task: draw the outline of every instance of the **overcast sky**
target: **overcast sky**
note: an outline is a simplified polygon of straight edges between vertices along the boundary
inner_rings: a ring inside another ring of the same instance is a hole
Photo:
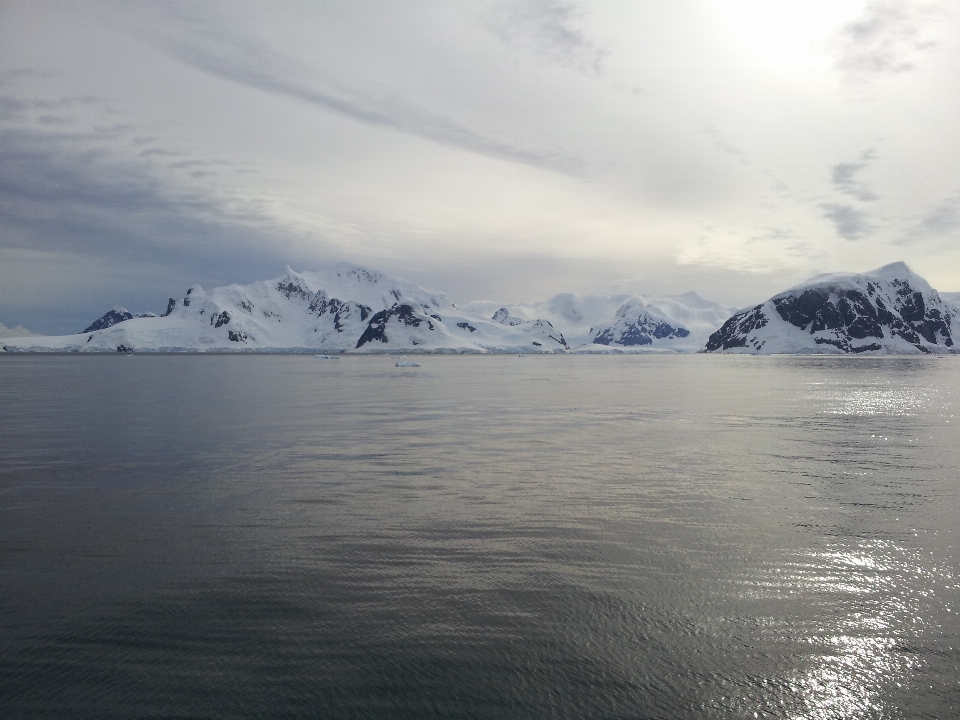
[[[902,259],[940,290],[960,290],[960,8],[956,2],[692,2],[535,0],[531,2],[71,3],[0,2],[0,322],[43,332],[76,332],[115,303],[158,313],[190,284],[244,283],[337,260],[357,262],[446,292],[455,300],[535,301],[559,292],[664,294],[695,290],[709,298],[739,305],[753,303],[820,271],[861,271]]]

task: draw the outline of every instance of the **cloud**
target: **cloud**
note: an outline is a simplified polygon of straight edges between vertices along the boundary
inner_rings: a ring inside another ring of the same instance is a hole
[[[960,231],[960,193],[942,201],[928,210],[897,244],[904,245],[909,244],[932,237],[940,237]]]
[[[344,86],[341,81],[328,77],[321,77],[315,70],[280,52],[247,31],[230,29],[224,24],[214,24],[199,17],[169,14],[162,25],[154,29],[153,39],[167,55],[202,72],[271,93],[296,99],[368,124],[384,127],[493,158],[576,176],[584,175],[584,163],[580,158],[510,144],[476,131],[452,118],[415,105],[396,94],[377,87]]]
[[[717,149],[736,158],[742,163],[746,165],[750,164],[748,157],[747,151],[743,148],[732,143],[712,124],[708,124],[703,127],[704,133],[710,138]]]
[[[831,180],[840,192],[853,197],[862,202],[871,202],[880,199],[866,184],[856,178],[857,174],[869,166],[870,162],[877,157],[875,150],[871,148],[864,151],[861,155],[858,162],[850,163],[841,163],[833,166],[831,170]]]
[[[957,230],[960,226],[960,196],[955,196],[944,201],[929,211],[921,221],[919,226],[925,233],[940,235]]]
[[[186,180],[186,171],[173,168],[164,158],[180,153],[164,153],[146,158],[125,156],[124,148],[131,145],[136,128],[126,125],[60,129],[9,122],[0,127],[0,162],[5,170],[0,175],[0,250],[70,253],[85,256],[154,263],[159,267],[178,267],[188,272],[228,279],[232,274],[257,277],[252,268],[277,264],[276,256],[292,241],[291,233],[247,198],[243,204],[232,203]],[[188,171],[225,169],[221,160],[194,159]],[[268,250],[263,243],[269,239],[276,246]],[[71,103],[62,103],[69,112]]]
[[[867,235],[874,229],[864,213],[849,205],[824,203],[819,206],[823,211],[823,216],[830,220],[834,223],[837,233],[842,237],[848,240],[857,240]]]
[[[864,84],[880,78],[909,72],[915,69],[915,59],[919,54],[932,48],[935,44],[927,38],[927,27],[942,15],[940,7],[933,3],[922,4],[908,0],[874,0],[867,4],[861,16],[856,20],[843,26],[833,38],[831,48],[835,57],[834,67],[849,84]]]
[[[134,152],[130,132],[105,127],[97,131],[52,132],[42,127],[0,127],[0,260],[0,317],[15,318],[37,331],[59,333],[78,331],[116,301],[138,309],[163,310],[166,299],[194,281],[212,285],[259,280],[279,272],[285,263],[303,261],[302,237],[274,217],[258,198],[231,199],[218,196],[208,182],[205,188],[188,177],[195,167],[235,173],[236,169],[217,160],[196,159],[189,169],[172,169],[165,156],[141,158]],[[322,237],[312,237],[308,251],[320,256],[334,247]]]
[[[512,2],[497,6],[490,16],[490,26],[498,37],[508,45],[527,49],[552,63],[574,68],[586,73],[601,75],[607,52],[590,41],[582,28],[584,12],[574,4],[555,0],[527,0],[523,2]]]

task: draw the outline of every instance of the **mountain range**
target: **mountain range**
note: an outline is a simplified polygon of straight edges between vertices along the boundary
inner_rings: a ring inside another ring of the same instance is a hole
[[[668,297],[559,294],[543,302],[519,304],[477,301],[458,307],[445,294],[357,265],[337,262],[313,272],[288,271],[272,280],[205,290],[193,285],[180,297],[170,298],[165,314],[135,314],[117,305],[77,335],[3,337],[2,346],[5,352],[109,352],[530,353],[724,352],[729,353],[854,353],[887,354],[955,352],[951,325],[960,312],[960,293],[940,294],[901,262],[863,274],[820,275],[744,311],[704,299],[693,292]]]

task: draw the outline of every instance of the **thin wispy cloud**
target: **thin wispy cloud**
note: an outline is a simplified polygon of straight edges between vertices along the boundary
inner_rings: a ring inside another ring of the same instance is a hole
[[[848,240],[857,240],[866,236],[874,229],[866,214],[853,206],[831,203],[824,203],[819,206],[823,212],[823,216],[833,222],[838,235]]]
[[[549,62],[595,75],[602,74],[607,52],[589,38],[584,28],[585,12],[575,4],[558,0],[526,0],[522,2],[510,2],[495,6],[490,15],[490,26],[498,37],[510,46],[528,50]]]
[[[154,28],[154,38],[161,49],[170,56],[200,71],[250,87],[295,99],[372,125],[384,127],[493,158],[576,176],[584,175],[586,164],[579,158],[511,144],[479,132],[445,114],[433,112],[411,103],[390,90],[369,86],[345,86],[341,81],[321,75],[293,58],[285,55],[251,33],[222,26],[213,27],[208,20],[179,13],[168,15],[166,27]]]
[[[940,235],[957,230],[960,226],[960,194],[944,201],[932,209],[920,222],[920,227],[928,233]]]
[[[945,199],[928,209],[897,243],[901,245],[913,244],[932,238],[942,239],[947,236],[960,232],[960,194],[956,194]]]
[[[835,58],[834,66],[846,83],[854,85],[868,84],[881,78],[913,71],[921,54],[932,49],[936,45],[929,37],[930,25],[943,15],[940,3],[921,3],[908,0],[873,0],[866,5],[860,17],[842,27],[834,37],[830,46]]]
[[[834,186],[842,193],[850,196],[862,202],[872,202],[878,200],[879,196],[864,182],[858,176],[877,156],[875,149],[871,148],[864,151],[856,162],[848,163],[840,163],[831,167],[831,180]]]
[[[742,163],[749,165],[749,161],[747,151],[743,148],[729,141],[723,133],[714,125],[709,123],[704,126],[704,132],[711,141],[714,147],[718,150],[734,157]]]

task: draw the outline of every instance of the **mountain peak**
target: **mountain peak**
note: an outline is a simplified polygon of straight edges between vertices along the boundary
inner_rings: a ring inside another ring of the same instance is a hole
[[[902,261],[897,261],[880,267],[865,274],[876,276],[885,279],[905,279],[918,277],[906,263]]]
[[[705,350],[757,353],[873,353],[888,354],[953,352],[952,311],[923,278],[913,273],[904,262],[896,262],[868,273],[818,275],[807,282],[774,296],[764,303],[736,314],[709,338]]]

